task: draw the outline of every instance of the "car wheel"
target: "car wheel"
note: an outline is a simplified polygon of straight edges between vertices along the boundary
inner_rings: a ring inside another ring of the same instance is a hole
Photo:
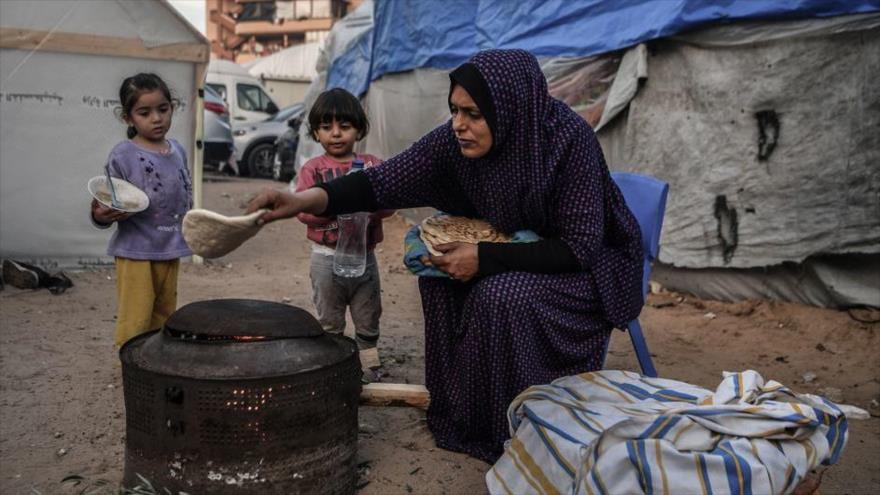
[[[248,175],[252,177],[263,178],[272,178],[275,152],[274,146],[270,143],[261,143],[254,146],[249,153],[246,159]]]

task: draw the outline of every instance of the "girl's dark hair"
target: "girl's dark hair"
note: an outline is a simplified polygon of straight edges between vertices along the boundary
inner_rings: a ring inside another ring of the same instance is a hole
[[[365,113],[357,98],[347,91],[341,88],[334,88],[320,94],[310,110],[308,118],[309,133],[313,140],[317,141],[316,133],[322,123],[332,123],[333,120],[349,122],[358,132],[358,141],[367,136],[369,129],[369,123]]]
[[[170,90],[166,83],[157,75],[153,73],[139,73],[125,79],[122,84],[119,91],[119,98],[120,106],[116,111],[120,113],[119,117],[130,117],[134,106],[138,99],[143,93],[158,90],[160,90],[173,107],[177,107],[179,100],[173,98]],[[127,131],[127,135],[130,140],[138,133],[134,127],[129,125]]]

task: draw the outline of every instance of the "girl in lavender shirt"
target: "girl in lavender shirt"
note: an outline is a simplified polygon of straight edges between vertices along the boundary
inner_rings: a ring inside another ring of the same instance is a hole
[[[114,222],[118,226],[110,241],[107,254],[115,257],[117,277],[117,317],[114,340],[117,346],[142,333],[160,328],[176,308],[179,258],[192,254],[181,235],[181,223],[185,214],[192,206],[192,184],[183,147],[176,140],[166,139],[176,101],[164,81],[156,75],[142,73],[125,79],[120,89],[121,117],[128,126],[128,139],[116,145],[111,151],[106,165],[111,176],[122,178],[144,191],[150,199],[149,208],[133,214],[109,208],[94,200],[91,205],[92,221],[100,228],[109,228]]]

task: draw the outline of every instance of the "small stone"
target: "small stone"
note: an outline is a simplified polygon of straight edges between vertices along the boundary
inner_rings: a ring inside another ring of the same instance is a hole
[[[61,438],[63,435],[63,433],[59,431],[56,431],[53,436],[55,437],[53,438]]]
[[[107,387],[109,389],[115,389],[115,385],[111,384],[108,384]]]
[[[361,433],[368,434],[372,435],[378,433],[379,429],[374,426],[367,423],[360,423],[359,426],[359,432]]]
[[[880,408],[880,401],[879,403],[877,399],[872,399],[870,402],[870,407],[875,409]]]
[[[833,402],[841,402],[843,399],[843,394],[841,389],[834,387],[826,387],[818,390],[817,393],[822,396]]]
[[[784,323],[780,322],[778,324],[778,328],[782,328],[784,327]]]
[[[293,300],[289,297],[283,297],[282,300],[283,303],[289,303]]]
[[[84,325],[79,325],[77,328],[80,330],[83,330],[87,327]]]
[[[650,293],[655,294],[660,294],[663,290],[663,288],[661,284],[657,282],[653,281],[649,281],[649,283]]]
[[[56,456],[61,457],[67,454],[67,449],[63,448],[61,448],[56,452]]]
[[[802,376],[804,383],[809,383],[813,381],[817,378],[817,375],[813,372],[809,371],[805,373]]]
[[[703,316],[708,319],[714,319],[718,316],[714,313],[712,312],[708,312],[703,315]]]

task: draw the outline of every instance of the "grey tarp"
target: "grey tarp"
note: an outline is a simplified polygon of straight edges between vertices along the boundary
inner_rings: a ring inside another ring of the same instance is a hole
[[[598,133],[611,168],[650,174],[669,182],[671,187],[662,238],[661,261],[668,266],[660,270],[669,285],[717,298],[770,297],[834,306],[880,303],[880,178],[880,31],[875,14],[854,22],[850,19],[785,23],[774,35],[757,42],[745,26],[714,28],[685,37],[654,41],[647,53],[647,69],[627,109]],[[805,260],[812,256],[848,253],[875,254],[861,259],[862,277],[845,282],[854,273],[852,264],[838,258]],[[747,268],[773,267],[736,273],[717,268]],[[824,288],[822,294],[797,283]],[[676,272],[678,268],[715,270]],[[718,278],[729,272],[731,279]]]

